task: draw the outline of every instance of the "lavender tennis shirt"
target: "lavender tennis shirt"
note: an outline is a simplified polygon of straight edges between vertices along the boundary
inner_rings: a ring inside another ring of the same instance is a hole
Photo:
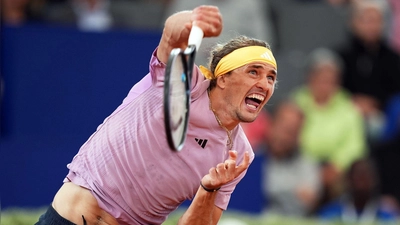
[[[212,112],[209,108],[209,99],[206,91],[209,85],[209,81],[205,80],[197,66],[194,72],[192,82],[190,118],[187,138],[183,149],[179,152],[171,151],[168,146],[165,132],[163,110],[163,89],[165,65],[157,60],[155,51],[151,57],[150,66],[150,73],[133,87],[121,105],[109,116],[105,120],[82,146],[70,164],[67,165],[69,172],[64,182],[70,181],[91,190],[98,202],[100,207],[108,212],[116,218],[120,224],[160,224],[165,221],[168,215],[187,199],[192,199],[199,188],[199,183],[202,177],[208,173],[209,169],[224,161],[229,157],[227,145],[227,133],[218,124]],[[242,162],[245,151],[249,151],[251,162],[254,158],[254,153],[241,127],[237,126],[232,133],[234,143],[232,148],[238,151],[238,163]],[[245,176],[245,171],[233,181],[223,186],[217,194],[215,205],[225,210],[229,202],[231,194],[237,184]],[[199,139],[204,140],[200,145]]]

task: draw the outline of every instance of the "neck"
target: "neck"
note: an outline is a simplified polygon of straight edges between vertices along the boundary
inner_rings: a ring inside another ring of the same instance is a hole
[[[323,97],[321,98],[313,98],[315,99],[315,103],[320,106],[324,106],[327,105],[330,99],[329,97]]]
[[[216,110],[214,110],[212,102],[212,96],[210,92],[211,91],[208,91],[209,99],[209,107],[210,109],[213,113],[217,122],[218,122],[219,126],[225,130],[227,134],[228,139],[227,141],[227,145],[230,150],[233,148],[233,141],[231,135],[231,130],[235,127],[230,128],[230,129],[226,126],[225,126],[223,122],[217,114]]]
[[[356,43],[357,41],[361,47],[362,46],[366,51],[370,52],[374,52],[378,51],[381,45],[381,39],[373,40],[366,40],[362,39],[357,36],[355,36]]]
[[[218,94],[213,91],[208,91],[210,108],[214,114],[218,123],[220,124],[220,126],[229,131],[233,130],[239,123],[239,122],[233,119],[232,118],[227,112],[224,107],[226,107],[227,103],[222,100],[218,100],[222,98],[218,98],[214,97],[220,95]]]

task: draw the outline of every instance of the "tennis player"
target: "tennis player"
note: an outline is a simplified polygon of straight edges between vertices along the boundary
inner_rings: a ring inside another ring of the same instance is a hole
[[[189,33],[193,23],[202,28],[206,37],[219,36],[223,27],[221,14],[216,6],[200,6],[193,10],[176,13],[167,19],[160,43],[150,58],[150,72],[133,87],[123,102],[97,129],[81,148],[68,166],[69,172],[47,212],[40,217],[38,224],[89,224],[131,224],[161,224],[166,220],[168,215],[187,199],[192,200],[191,204],[179,220],[179,224],[217,224],[223,212],[227,207],[232,193],[238,183],[244,176],[254,157],[252,149],[239,123],[254,121],[273,93],[277,74],[277,66],[271,51],[265,42],[244,37],[239,37],[224,45],[218,46],[212,51],[210,68],[201,67],[201,71],[196,65],[191,84],[191,106],[188,133],[184,147],[179,153],[169,150],[164,127],[163,105],[163,83],[166,63],[170,52],[173,48],[186,48]]]

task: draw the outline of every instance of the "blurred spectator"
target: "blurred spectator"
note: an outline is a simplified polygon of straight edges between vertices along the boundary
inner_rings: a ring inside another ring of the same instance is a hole
[[[148,1],[142,0],[48,0],[45,16],[46,20],[53,23],[69,25],[75,25],[85,31],[103,31],[111,29],[135,29],[158,30],[165,11],[165,6],[170,0],[152,0]]]
[[[16,25],[22,24],[25,21],[26,17],[25,11],[27,6],[29,2],[29,0],[2,0],[1,4],[2,8],[2,13],[1,11],[2,19],[5,24]]]
[[[109,0],[72,0],[72,8],[76,15],[78,28],[85,31],[104,31],[110,29],[113,23],[109,8],[110,4]]]
[[[266,143],[266,139],[267,139],[270,133],[270,125],[271,121],[270,116],[267,110],[264,108],[259,114],[254,122],[250,123],[241,123],[241,125],[252,147],[255,152],[258,152],[259,149],[264,148],[265,148]]]
[[[80,29],[84,31],[105,31],[110,29],[113,25],[113,19],[110,12],[110,0],[71,0],[59,1],[49,0],[47,6],[46,17],[47,21],[51,22],[71,24],[75,25]]]
[[[298,88],[291,94],[294,100],[304,112],[305,116],[305,123],[301,135],[301,147],[304,152],[321,162],[326,161],[335,166],[339,171],[343,171],[357,158],[362,157],[365,153],[365,136],[362,118],[360,114],[352,103],[350,97],[346,91],[340,87],[340,82],[342,65],[339,57],[333,52],[327,49],[320,48],[312,52],[308,58],[306,71],[307,79],[307,84]]]
[[[398,173],[400,170],[400,165],[399,161],[400,157],[400,94],[392,99],[389,103],[387,113],[388,117],[387,132],[386,139],[373,147],[372,151],[372,155],[376,162],[381,180],[381,188],[384,195],[394,196],[397,202],[400,202],[400,177]]]
[[[263,40],[268,42],[273,48],[273,38],[270,30],[271,28],[270,22],[267,18],[269,13],[268,6],[269,1],[259,0],[198,0],[194,1],[182,0],[171,0],[166,10],[165,15],[170,15],[178,11],[183,10],[191,9],[199,5],[216,5],[224,16],[225,21],[223,30],[220,36],[215,38],[208,38],[203,40],[201,49],[199,51],[196,57],[196,63],[200,65],[207,65],[208,61],[209,53],[210,48],[216,44],[214,43],[223,43],[230,39],[239,35],[244,35]]]
[[[390,31],[391,29],[390,36],[390,40],[393,47],[397,52],[399,55],[400,53],[400,1],[396,0],[388,0],[388,2],[389,2],[392,14],[391,18],[391,26]]]
[[[389,100],[385,110],[386,120],[386,122],[383,131],[383,137],[385,138],[382,138],[383,141],[388,140],[392,140],[399,136],[400,132],[400,93],[396,94],[398,95],[395,95]]]
[[[264,166],[263,192],[267,200],[266,211],[266,215],[273,214],[288,216],[307,216],[319,198],[320,182],[319,169],[317,163],[306,157],[299,150],[299,136],[303,124],[304,116],[300,110],[295,104],[288,102],[284,102],[279,104],[273,116],[270,133],[267,144],[266,160]]]
[[[299,88],[292,93],[292,97],[295,103],[303,110],[305,117],[304,125],[301,134],[300,147],[304,154],[311,157],[321,163],[321,170],[323,185],[323,192],[319,204],[324,204],[334,198],[339,194],[341,189],[340,182],[342,173],[346,170],[353,161],[361,157],[365,154],[366,144],[363,120],[362,116],[351,101],[349,94],[340,87],[341,65],[340,59],[334,52],[327,49],[316,49],[308,56],[306,73],[307,77],[307,84]]]
[[[381,133],[384,122],[384,117],[383,110],[389,98],[394,94],[400,91],[400,57],[385,43],[383,35],[384,21],[383,17],[385,10],[383,1],[366,0],[360,1],[353,1],[350,22],[350,28],[351,38],[348,44],[342,47],[339,52],[344,61],[344,71],[342,79],[342,85],[353,94],[353,100],[363,114],[366,122],[369,141],[373,143],[380,138]]]
[[[324,207],[319,213],[319,217],[325,220],[340,221],[349,224],[375,224],[378,222],[396,221],[396,209],[386,204],[379,193],[379,180],[374,163],[369,158],[363,158],[354,162],[349,169],[346,175],[346,186],[344,194],[340,198]]]
[[[44,0],[1,0],[1,15],[2,23],[13,26],[18,26],[23,24],[29,21],[41,21],[41,11],[44,4]]]

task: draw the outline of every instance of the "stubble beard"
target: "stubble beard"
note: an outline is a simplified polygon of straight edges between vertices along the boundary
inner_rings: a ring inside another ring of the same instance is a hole
[[[239,121],[245,123],[251,123],[255,121],[258,115],[258,113],[252,118],[247,117],[242,114],[243,113],[237,112],[236,115]]]

